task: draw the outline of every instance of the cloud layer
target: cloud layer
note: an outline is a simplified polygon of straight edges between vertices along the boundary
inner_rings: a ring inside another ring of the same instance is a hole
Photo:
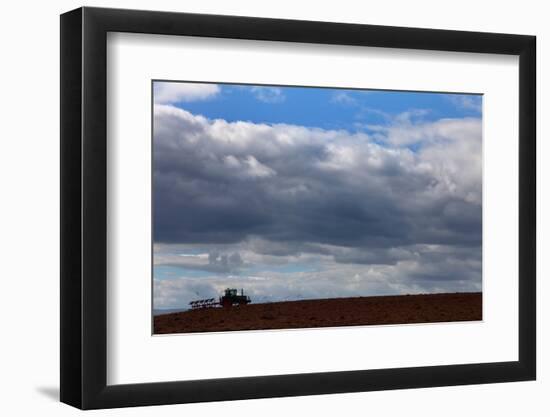
[[[176,268],[204,271],[213,275],[168,281],[160,279],[155,280],[155,307],[171,307],[199,294],[207,296],[225,286],[230,274],[234,282],[267,299],[297,297],[336,296],[447,290],[479,290],[481,283],[481,122],[479,118],[445,119],[427,123],[414,121],[406,114],[383,126],[370,126],[369,133],[353,133],[282,124],[271,125],[208,119],[169,105],[156,104],[154,108],[154,217],[155,263]],[[294,273],[280,272],[269,265],[294,265]],[[315,271],[303,271],[295,265],[315,265]],[[203,252],[190,256],[190,250]]]

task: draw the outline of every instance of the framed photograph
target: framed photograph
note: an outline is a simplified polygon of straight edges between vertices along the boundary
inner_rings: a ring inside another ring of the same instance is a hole
[[[93,8],[85,7],[61,15],[61,401],[85,409],[275,397],[532,380],[536,377],[536,344],[535,37],[529,36],[290,20]]]

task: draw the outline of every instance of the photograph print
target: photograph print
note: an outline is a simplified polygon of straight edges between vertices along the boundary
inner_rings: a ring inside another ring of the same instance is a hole
[[[153,334],[164,334],[454,322],[482,321],[482,94],[424,92],[154,80],[152,84],[153,220]]]

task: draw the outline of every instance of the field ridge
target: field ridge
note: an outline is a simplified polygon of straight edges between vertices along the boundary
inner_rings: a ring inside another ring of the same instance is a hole
[[[380,296],[337,298],[261,303],[229,308],[217,308],[199,309],[154,316],[154,334],[213,332],[245,330],[258,330],[373,325],[470,321],[482,320],[482,293],[448,293]]]

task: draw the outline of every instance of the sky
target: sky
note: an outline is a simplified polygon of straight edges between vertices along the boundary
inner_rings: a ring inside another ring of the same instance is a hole
[[[219,297],[225,287],[244,289],[254,302],[397,294],[481,291],[482,195],[482,95],[176,82],[155,81],[153,85],[153,284],[153,308],[187,308],[190,300]]]

